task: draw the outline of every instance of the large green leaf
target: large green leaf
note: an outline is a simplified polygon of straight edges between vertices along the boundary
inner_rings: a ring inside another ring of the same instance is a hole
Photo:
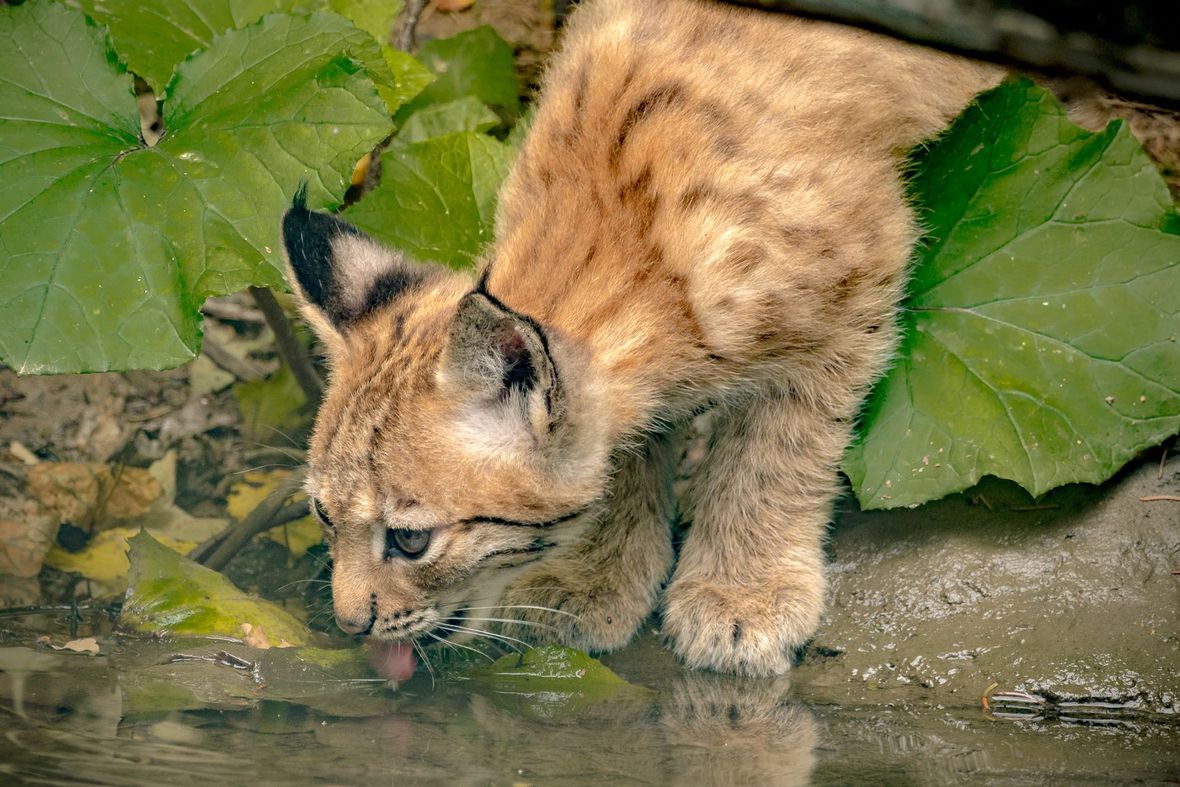
[[[356,26],[372,35],[378,42],[388,67],[394,78],[393,86],[388,86],[378,83],[378,91],[386,101],[392,112],[410,100],[434,80],[434,75],[413,57],[390,46],[394,23],[403,6],[401,0],[327,0],[328,8],[353,22]]]
[[[327,6],[333,11],[351,20],[356,26],[372,35],[379,43],[388,44],[391,39],[394,24],[402,8],[402,0],[327,0]]]
[[[464,131],[485,132],[499,124],[500,120],[487,106],[471,95],[456,100],[423,108],[412,114],[398,132],[396,139],[397,143],[413,143]]]
[[[227,33],[178,68],[165,99],[166,135],[155,148],[142,145],[130,79],[111,59],[105,36],[78,13],[53,3],[35,2],[0,10],[0,106],[5,118],[0,130],[0,246],[0,360],[23,373],[72,372],[173,366],[192,358],[200,342],[199,308],[206,296],[230,293],[250,284],[281,286],[278,219],[301,180],[311,180],[314,199],[322,203],[343,192],[355,161],[390,130],[387,114],[362,63],[381,63],[375,41],[334,14],[297,18],[274,14],[247,29]]]
[[[108,27],[116,49],[125,60],[129,70],[139,75],[159,94],[167,83],[176,64],[188,55],[209,45],[217,35],[255,22],[266,14],[277,11],[291,10],[300,4],[293,0],[66,0],[67,4],[80,8],[90,16]]]
[[[1024,81],[1000,87],[980,98],[920,160],[912,188],[929,237],[913,276],[904,321],[906,336],[899,362],[875,391],[866,414],[864,438],[848,452],[844,465],[863,507],[884,508],[918,504],[969,487],[986,473],[1013,480],[1035,495],[1068,482],[1105,480],[1139,451],[1180,430],[1180,243],[1169,195],[1159,175],[1128,131],[1118,123],[1095,135],[1072,125],[1052,96]]]
[[[467,96],[473,96],[485,104],[502,109],[513,118],[521,111],[512,49],[491,27],[483,26],[448,38],[429,41],[421,46],[417,56],[438,79],[398,112],[399,122],[424,106],[452,101]]]
[[[485,135],[466,132],[412,144],[392,146],[382,156],[382,175],[379,187],[346,212],[348,219],[377,238],[409,253],[419,260],[441,262],[460,267],[470,264],[492,237],[497,192],[514,154],[512,147]]]
[[[162,94],[177,64],[189,55],[210,45],[217,35],[253,24],[266,14],[276,12],[303,13],[331,9],[371,35],[381,43],[380,49],[366,54],[386,60],[386,69],[374,69],[375,61],[366,62],[380,94],[392,112],[413,97],[434,78],[426,68],[408,55],[392,49],[387,43],[394,18],[400,8],[400,2],[379,0],[62,0],[71,6],[80,8],[93,18],[108,27],[116,50],[124,59],[130,71],[142,77],[158,96]]]

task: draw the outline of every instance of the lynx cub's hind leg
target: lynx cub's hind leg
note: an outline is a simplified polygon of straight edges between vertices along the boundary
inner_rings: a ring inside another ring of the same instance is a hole
[[[754,675],[781,674],[789,669],[792,649],[802,644],[815,630],[822,610],[825,591],[822,544],[835,491],[835,464],[846,442],[848,431],[843,419],[823,414],[821,406],[803,400],[789,388],[768,385],[721,415],[691,490],[691,527],[665,601],[662,627],[674,650],[688,666]]]
[[[671,527],[676,508],[671,483],[682,446],[682,434],[676,433],[648,437],[640,447],[618,454],[607,508],[597,523],[563,555],[554,555],[508,588],[503,598],[504,616],[526,623],[508,634],[541,641],[556,639],[569,646],[592,651],[610,651],[626,645],[653,609],[674,560]],[[550,627],[539,630],[528,623]],[[544,607],[557,612],[527,608]]]

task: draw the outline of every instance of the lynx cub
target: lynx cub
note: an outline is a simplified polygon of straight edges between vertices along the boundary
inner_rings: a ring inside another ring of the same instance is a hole
[[[282,221],[291,277],[330,356],[332,383],[318,417],[309,457],[308,491],[329,533],[334,561],[333,594],[338,625],[385,645],[395,674],[412,672],[411,645],[464,637],[505,622],[514,634],[600,651],[622,647],[657,606],[669,645],[688,666],[756,675],[780,674],[817,626],[826,590],[821,545],[836,484],[836,468],[859,403],[895,347],[894,313],[917,232],[898,173],[905,152],[943,129],[976,93],[998,80],[991,69],[842,27],[698,0],[588,0],[576,13],[545,80],[535,123],[500,197],[495,240],[474,276],[409,261],[333,216],[308,211],[301,194]],[[719,414],[685,513],[692,526],[678,556],[670,539],[675,507],[669,485],[680,455],[682,426],[707,406]]]

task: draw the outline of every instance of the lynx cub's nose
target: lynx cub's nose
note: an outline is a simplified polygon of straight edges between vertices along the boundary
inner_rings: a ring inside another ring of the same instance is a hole
[[[366,634],[372,629],[372,618],[366,620],[362,622],[348,618],[337,613],[335,619],[338,627],[347,634],[354,635],[359,635]]]

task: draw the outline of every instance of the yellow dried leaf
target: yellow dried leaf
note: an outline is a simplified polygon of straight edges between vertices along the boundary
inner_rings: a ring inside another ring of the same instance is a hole
[[[244,474],[241,481],[231,486],[227,501],[227,509],[231,516],[240,521],[249,515],[290,473],[286,470],[279,469],[264,471],[252,471]],[[301,556],[312,546],[323,540],[320,527],[313,517],[308,516],[269,530],[259,536],[287,546],[294,556]],[[292,498],[300,499],[301,494]]]
[[[371,152],[365,154],[356,164],[350,179],[351,186],[359,187],[363,185],[370,167],[372,159]]]
[[[126,588],[129,564],[127,559],[128,539],[140,532],[138,528],[120,527],[98,533],[80,552],[71,553],[55,545],[50,551],[45,561],[47,565],[62,571],[77,573],[90,580],[100,583],[104,589],[110,592],[120,592]],[[180,554],[185,554],[196,546],[197,542],[182,542],[156,533],[156,540]]]

